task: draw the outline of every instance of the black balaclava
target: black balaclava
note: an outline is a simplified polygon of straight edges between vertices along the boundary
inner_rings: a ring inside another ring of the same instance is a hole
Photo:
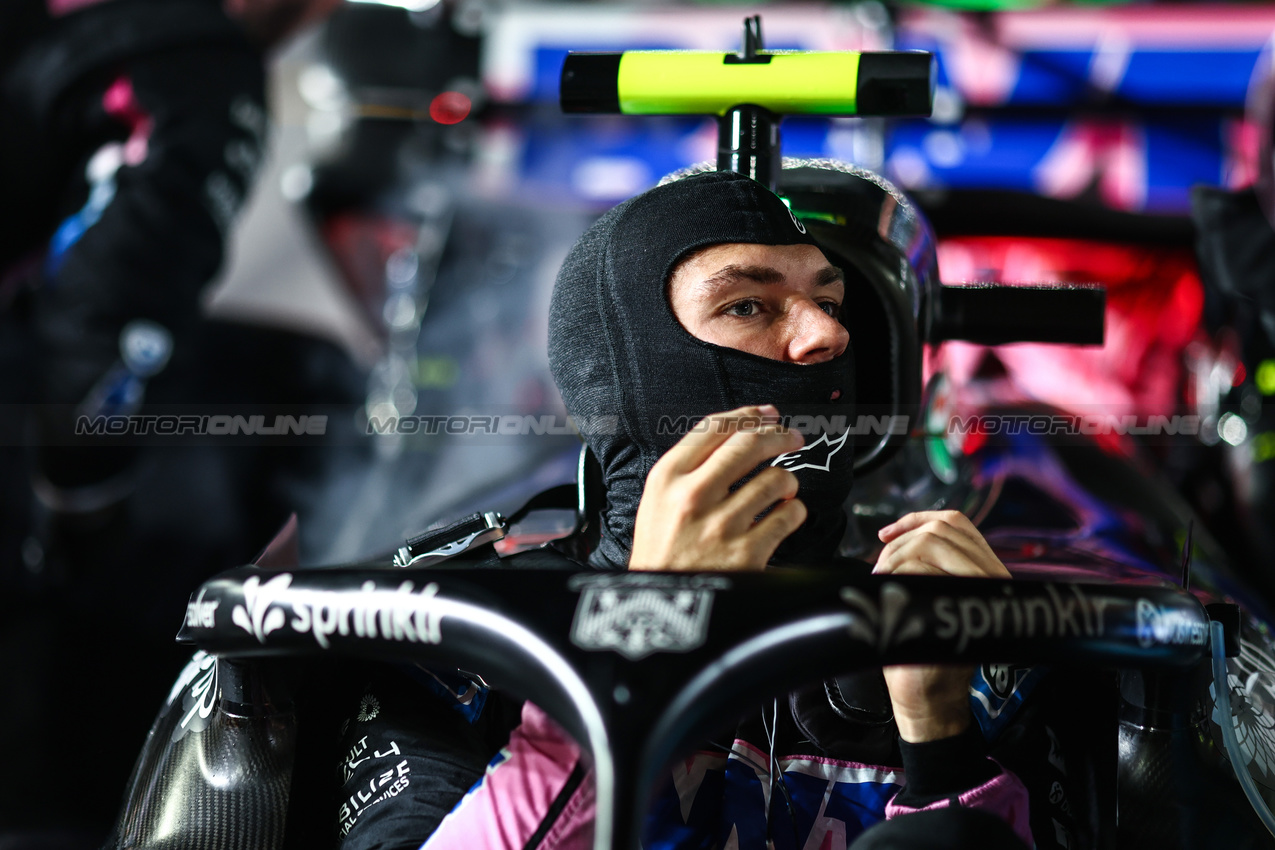
[[[667,279],[679,260],[696,249],[720,243],[816,244],[780,198],[760,184],[734,172],[710,172],[667,183],[623,203],[602,216],[576,243],[559,272],[550,309],[549,356],[552,373],[565,402],[602,467],[607,493],[599,547],[590,558],[596,567],[627,568],[637,510],[647,476],[656,460],[681,438],[690,424],[709,414],[747,405],[772,404],[805,436],[805,447],[774,462],[798,475],[800,498],[810,512],[806,523],[785,541],[775,557],[794,562],[825,560],[833,555],[846,524],[842,507],[852,484],[853,453],[849,431],[854,409],[853,361],[851,349],[826,363],[804,365],[781,362],[699,340],[679,325],[666,296]],[[594,427],[609,420],[615,427]]]

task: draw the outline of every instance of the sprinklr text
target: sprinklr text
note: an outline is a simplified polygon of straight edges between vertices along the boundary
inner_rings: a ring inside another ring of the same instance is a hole
[[[1016,597],[1012,587],[1004,587],[1004,597],[987,600],[976,598],[941,598],[934,601],[934,613],[939,622],[934,634],[941,639],[957,638],[956,652],[963,651],[970,640],[987,637],[1002,638],[1065,637],[1069,635],[1098,638],[1103,636],[1103,612],[1109,600],[1082,595],[1074,586],[1066,588],[1071,594],[1066,595],[1053,585],[1046,585],[1047,596]]]
[[[433,644],[441,643],[441,616],[431,603],[439,590],[437,583],[431,583],[414,592],[412,581],[403,582],[397,590],[377,589],[373,581],[363,583],[358,593],[335,593],[324,591],[293,590],[280,600],[291,605],[294,615],[289,625],[298,633],[311,633],[319,647],[328,649],[330,635],[376,638]]]

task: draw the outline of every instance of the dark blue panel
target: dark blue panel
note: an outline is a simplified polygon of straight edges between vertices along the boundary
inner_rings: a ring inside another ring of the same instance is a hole
[[[1113,57],[1117,75],[1113,81],[1094,80],[1095,51],[1091,49],[1071,50],[1031,50],[1021,53],[1015,79],[1003,81],[1009,94],[1003,106],[1050,106],[1062,108],[1106,101],[1114,94],[1123,104],[1156,106],[1177,105],[1241,109],[1261,53],[1260,49],[1152,49],[1135,47],[1123,61]],[[953,85],[948,66],[952,46],[929,37],[901,32],[897,43],[901,49],[924,49],[938,54],[938,85]],[[1112,93],[1099,86],[1114,85]]]
[[[792,116],[784,120],[781,127],[783,155],[801,157],[820,157],[828,155],[827,141],[829,130],[829,119],[809,116]]]
[[[994,120],[970,122],[958,127],[942,127],[925,120],[914,120],[895,124],[887,135],[886,154],[888,170],[905,184],[910,182],[905,159],[920,156],[933,179],[930,185],[957,188],[989,188],[1033,191],[1032,172],[1061,135],[1065,123],[1060,119],[998,118]]]
[[[1136,103],[1191,105],[1243,108],[1247,90],[1260,54],[1257,50],[1198,52],[1174,51],[1138,51],[1132,54],[1119,93]]]
[[[1148,122],[1145,127],[1147,158],[1147,209],[1166,212],[1189,212],[1191,187],[1197,184],[1218,185],[1223,181],[1224,147],[1223,124],[1220,118],[1202,120],[1184,119]]]
[[[1089,70],[1093,54],[1088,51],[1033,52],[1021,54],[1017,81],[1009,97],[1009,103],[1020,105],[1056,105],[1082,103],[1094,100],[1089,81]]]
[[[524,192],[578,199],[605,207],[652,186],[664,174],[692,164],[691,138],[713,120],[695,117],[565,116],[547,113],[525,123],[524,140],[518,178]],[[593,162],[605,172],[608,160],[618,166],[610,173],[599,173],[593,186],[582,186],[580,181]],[[602,183],[616,179],[617,192],[608,193],[603,190]],[[630,176],[626,178],[616,173],[623,169]]]
[[[921,119],[896,123],[886,137],[887,172],[907,188],[936,187],[1037,191],[1037,170],[1066,131],[1077,131],[1084,126],[1061,115],[1029,118],[1002,116],[972,119],[956,127],[943,127]],[[1191,186],[1198,184],[1220,185],[1226,156],[1223,113],[1198,113],[1189,117],[1164,116],[1116,119],[1103,131],[1108,138],[1093,150],[1093,179],[1101,181],[1121,126],[1136,145],[1135,162],[1140,162],[1143,175],[1124,175],[1137,181],[1134,196],[1145,194],[1144,202],[1136,208],[1165,213],[1178,213],[1188,211]]]

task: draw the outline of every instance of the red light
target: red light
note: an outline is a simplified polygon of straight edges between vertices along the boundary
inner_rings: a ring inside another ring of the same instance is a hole
[[[1021,545],[1019,552],[1020,556],[1027,558],[1034,559],[1039,558],[1045,554],[1046,548],[1044,544],[1038,543],[1030,543]]]
[[[1247,376],[1246,368],[1243,363],[1237,364],[1237,366],[1232,379],[1232,387],[1240,387],[1244,382]]]
[[[966,433],[962,446],[963,453],[968,456],[974,454],[986,445],[988,438],[987,432],[976,428]]]
[[[472,105],[471,99],[462,93],[453,91],[447,91],[439,94],[432,99],[429,108],[430,117],[438,123],[448,125],[459,123],[469,115]]]

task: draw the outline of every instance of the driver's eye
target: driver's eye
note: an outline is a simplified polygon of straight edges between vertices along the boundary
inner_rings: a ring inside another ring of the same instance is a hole
[[[726,308],[726,313],[733,316],[748,317],[756,315],[759,311],[759,306],[756,301],[749,300],[733,303]]]
[[[820,303],[821,309],[828,315],[834,318],[838,318],[840,315],[842,305],[834,301],[825,301]]]

